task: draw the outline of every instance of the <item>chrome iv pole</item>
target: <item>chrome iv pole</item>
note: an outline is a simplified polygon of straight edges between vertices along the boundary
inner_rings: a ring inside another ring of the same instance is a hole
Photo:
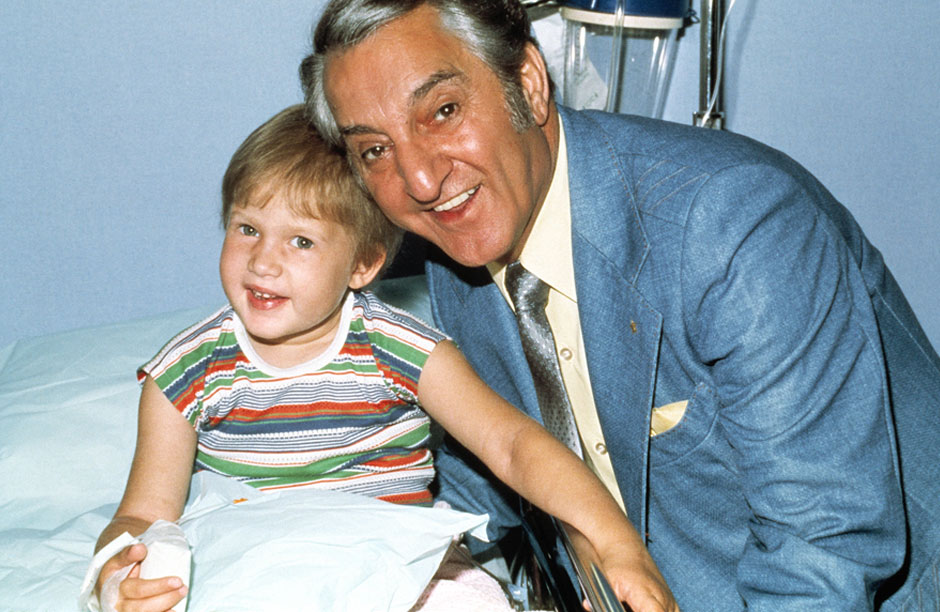
[[[693,125],[714,129],[723,129],[725,115],[723,105],[721,81],[723,58],[723,39],[725,20],[724,0],[701,0],[700,31],[700,109],[693,114]]]

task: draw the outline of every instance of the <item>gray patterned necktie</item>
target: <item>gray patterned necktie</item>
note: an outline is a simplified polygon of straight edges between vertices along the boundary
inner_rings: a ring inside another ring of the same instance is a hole
[[[516,261],[507,266],[505,278],[506,287],[514,306],[523,347],[534,380],[539,406],[546,429],[581,457],[581,448],[570,404],[561,374],[552,332],[545,313],[549,290],[547,285]]]

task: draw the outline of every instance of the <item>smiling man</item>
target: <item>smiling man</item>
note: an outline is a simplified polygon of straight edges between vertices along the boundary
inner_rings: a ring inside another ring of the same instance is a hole
[[[328,5],[314,34],[314,50],[301,67],[309,115],[325,137],[347,150],[349,161],[380,207],[395,223],[431,241],[444,252],[426,265],[436,323],[459,343],[480,375],[503,396],[538,419],[548,413],[544,383],[536,387],[514,314],[516,261],[547,289],[546,315],[577,451],[606,485],[639,530],[683,610],[856,610],[935,609],[940,548],[940,490],[936,450],[940,441],[940,361],[878,253],[846,210],[805,170],[781,153],[739,136],[626,116],[560,108],[523,7],[513,0],[335,0]],[[444,448],[438,459],[441,495],[463,509],[489,512],[494,535],[519,522],[514,503],[460,457],[460,449]]]
[[[550,182],[558,136],[558,116],[549,112],[550,101],[545,93],[537,100],[523,100],[536,116],[527,120],[543,129],[515,130],[498,77],[458,39],[443,29],[436,11],[426,6],[386,27],[324,65],[324,82],[344,82],[344,86],[327,90],[330,106],[337,109],[336,123],[357,170],[389,215],[405,228],[436,243],[451,257],[470,266],[508,260],[517,255],[535,216],[536,204],[544,200]],[[537,82],[524,92],[542,91],[546,78],[541,56],[534,46],[527,47],[520,77]]]

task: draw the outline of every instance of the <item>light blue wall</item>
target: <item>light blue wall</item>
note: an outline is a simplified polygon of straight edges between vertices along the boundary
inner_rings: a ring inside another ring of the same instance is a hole
[[[0,295],[0,345],[24,336],[222,302],[215,265],[221,237],[217,219],[219,181],[232,151],[253,128],[282,107],[300,100],[295,68],[307,50],[309,28],[322,0],[203,0],[191,3],[150,3],[110,0],[76,3],[61,0],[5,0],[0,6],[0,253],[5,288]],[[730,16],[726,89],[729,128],[780,148],[814,171],[853,212],[888,261],[935,345],[940,347],[940,309],[936,299],[940,277],[940,190],[937,116],[940,105],[940,4],[935,0],[896,2],[738,0]],[[698,26],[682,37],[665,116],[687,124],[698,105]]]
[[[306,0],[200,0],[196,2],[168,2],[3,0],[0,4],[0,223],[3,233],[0,250],[5,290],[0,293],[0,345],[22,336],[223,302],[216,269],[221,236],[218,218],[220,181],[231,154],[252,129],[283,107],[302,100],[296,69],[309,48],[309,32],[320,5]]]

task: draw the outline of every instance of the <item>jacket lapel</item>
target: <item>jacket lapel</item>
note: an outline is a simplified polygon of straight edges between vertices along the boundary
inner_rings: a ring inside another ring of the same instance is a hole
[[[612,463],[629,516],[641,533],[645,533],[650,416],[663,317],[644,300],[634,284],[649,252],[649,247],[636,206],[625,179],[626,169],[614,162],[617,158],[610,144],[599,137],[602,129],[586,116],[562,110],[568,145],[569,178],[572,207],[573,252],[579,312],[594,399]]]

